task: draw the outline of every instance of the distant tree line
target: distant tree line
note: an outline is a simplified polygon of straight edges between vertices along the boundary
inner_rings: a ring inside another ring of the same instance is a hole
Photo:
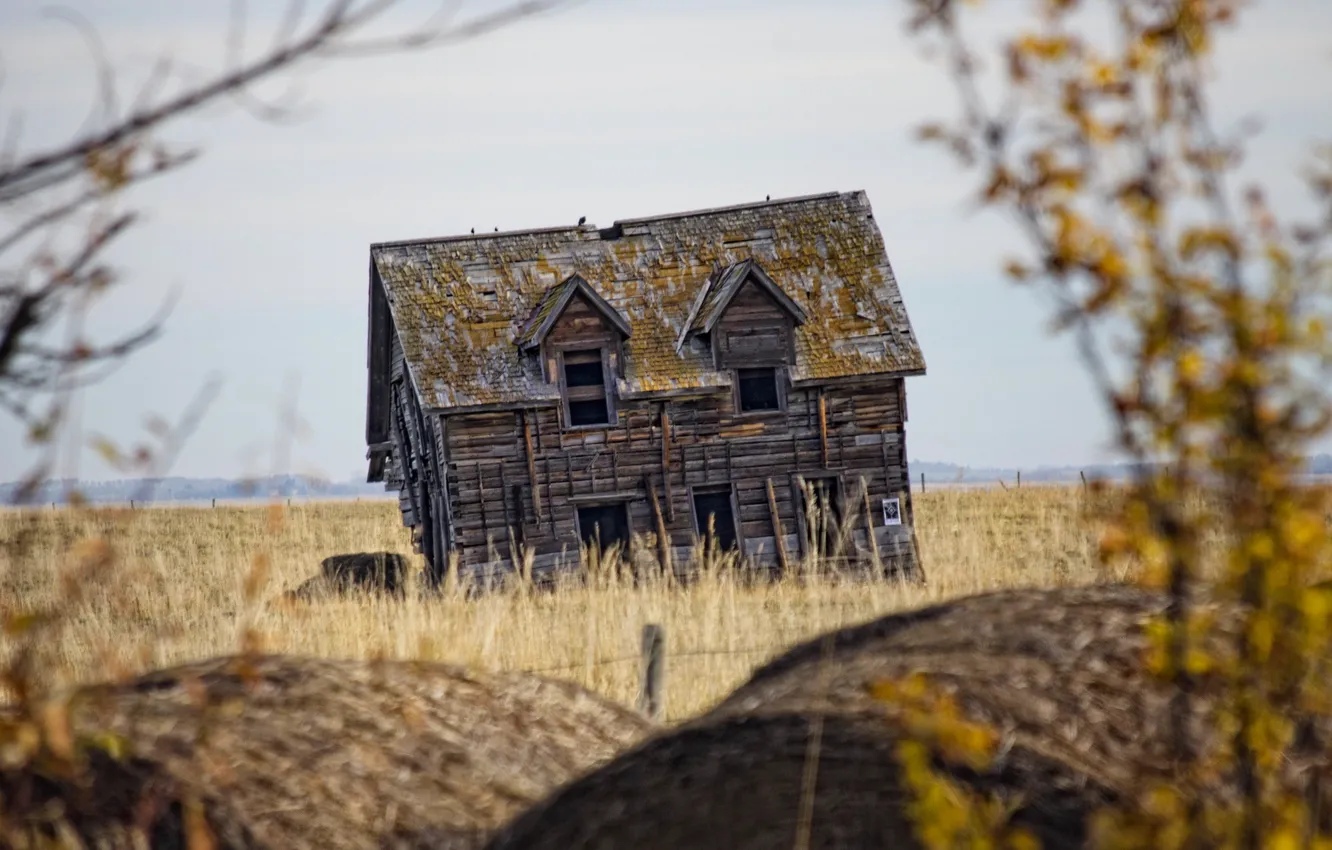
[[[1141,471],[1137,464],[1092,464],[1084,466],[1043,466],[1021,469],[1023,480],[1035,482],[1075,482],[1080,480],[1080,473],[1093,480],[1121,481],[1131,479],[1136,471]],[[1012,480],[1020,469],[1016,467],[969,467],[950,463],[912,460],[909,467],[918,482],[921,473],[926,475],[927,481],[975,483],[992,482],[997,479]],[[1332,454],[1320,453],[1307,459],[1305,472],[1310,475],[1332,475]],[[1151,468],[1144,465],[1143,470]]]
[[[353,480],[336,482],[298,475],[281,475],[247,480],[173,477],[86,482],[61,479],[41,482],[37,490],[22,501],[65,504],[78,498],[91,503],[156,502],[178,502],[222,500],[265,500],[277,498],[329,498],[359,496],[384,496],[383,486]],[[0,503],[18,502],[22,483],[0,484]]]

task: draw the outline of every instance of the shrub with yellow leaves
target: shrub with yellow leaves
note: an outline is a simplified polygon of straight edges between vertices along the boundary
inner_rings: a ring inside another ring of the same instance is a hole
[[[923,675],[916,674],[901,680],[877,683],[871,693],[889,708],[890,718],[900,724],[902,736],[895,749],[901,765],[904,787],[912,796],[906,811],[916,828],[916,837],[930,850],[965,848],[972,850],[1029,850],[1039,845],[1028,830],[1008,824],[1009,813],[999,800],[973,800],[961,785],[936,773],[932,764],[935,754],[979,772],[991,764],[998,745],[998,735],[992,728],[966,720],[951,695],[934,692]]]
[[[960,28],[962,5],[952,0],[911,0],[913,32],[938,43],[961,98],[962,116],[952,125],[930,125],[920,135],[945,146],[979,174],[980,201],[1015,221],[1031,255],[1005,262],[1010,278],[1051,295],[1058,330],[1071,334],[1112,422],[1116,446],[1139,470],[1126,497],[1106,513],[1101,552],[1106,561],[1132,564],[1140,581],[1169,593],[1168,614],[1152,630],[1147,669],[1171,682],[1177,746],[1170,784],[1145,784],[1140,797],[1099,818],[1095,841],[1105,847],[1325,847],[1332,822],[1306,802],[1319,796],[1284,787],[1276,769],[1294,742],[1316,734],[1309,716],[1329,710],[1326,678],[1318,669],[1329,638],[1327,594],[1308,586],[1332,565],[1321,495],[1301,480],[1305,458],[1332,423],[1332,351],[1327,330],[1332,312],[1332,275],[1324,252],[1332,235],[1332,150],[1318,151],[1307,178],[1320,214],[1306,224],[1279,220],[1259,187],[1231,187],[1241,147],[1215,128],[1207,92],[1217,30],[1238,20],[1237,0],[1044,0],[1033,23],[1006,43],[1003,54],[1007,100],[993,109],[982,93],[979,64]],[[1218,676],[1226,686],[1226,734],[1206,752],[1186,725],[1195,681]],[[1247,623],[1220,658],[1199,649],[1210,623],[1191,612],[1190,601],[1200,591],[1241,603]],[[1219,532],[1226,542],[1227,562],[1220,576],[1203,573],[1201,540]],[[1232,800],[1204,791],[1214,776],[1226,775],[1237,792]],[[927,776],[910,778],[922,800],[938,800]],[[1100,31],[1086,16],[1108,11],[1112,32]],[[920,809],[921,819],[959,817],[932,806]],[[937,827],[921,822],[925,840]]]

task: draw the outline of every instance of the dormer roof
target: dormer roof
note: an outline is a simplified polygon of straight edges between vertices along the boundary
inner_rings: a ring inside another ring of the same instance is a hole
[[[805,312],[763,269],[754,259],[746,259],[720,269],[710,276],[700,291],[688,318],[676,349],[681,348],[689,335],[696,333],[711,333],[734,298],[747,282],[752,282],[773,299],[790,317],[794,325],[799,326],[808,321]]]
[[[631,326],[621,314],[612,306],[582,277],[575,273],[546,291],[519,332],[516,342],[520,350],[528,351],[539,347],[562,313],[575,298],[581,296],[613,327],[626,339],[631,336]]]

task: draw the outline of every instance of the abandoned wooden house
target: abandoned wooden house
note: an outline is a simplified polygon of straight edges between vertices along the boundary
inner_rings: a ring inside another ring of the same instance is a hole
[[[687,566],[697,540],[737,551],[749,564],[788,567],[823,549],[912,571],[915,563],[906,443],[906,377],[925,374],[925,365],[865,192],[823,194],[616,222],[608,228],[586,225],[373,244],[370,251],[367,426],[369,478],[398,491],[403,519],[436,580],[453,558],[461,571],[484,576],[527,563],[535,572],[578,562],[579,545],[620,546],[679,570]]]

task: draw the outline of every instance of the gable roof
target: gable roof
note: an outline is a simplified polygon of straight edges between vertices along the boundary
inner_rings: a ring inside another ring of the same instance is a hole
[[[625,338],[631,337],[631,327],[621,314],[599,294],[576,272],[560,283],[548,289],[518,334],[516,342],[519,348],[527,350],[539,346],[564,311],[576,296],[582,296]]]
[[[699,299],[686,324],[685,336],[691,333],[711,333],[731,302],[746,282],[753,281],[772,298],[792,319],[797,326],[804,324],[807,318],[804,312],[769,276],[756,261],[751,258],[732,264],[709,278],[702,289]],[[682,347],[684,336],[677,347]]]
[[[616,389],[622,394],[728,386],[729,375],[715,371],[704,346],[681,344],[691,322],[708,323],[725,308],[729,283],[764,277],[805,319],[795,330],[796,359],[791,378],[801,381],[871,374],[922,374],[925,365],[865,192],[833,193],[621,221],[605,229],[582,226],[372,244],[372,272],[382,283],[395,330],[424,407],[438,409],[557,400],[558,387],[543,382],[538,364],[520,351],[576,292],[591,292],[626,328],[625,372]]]

